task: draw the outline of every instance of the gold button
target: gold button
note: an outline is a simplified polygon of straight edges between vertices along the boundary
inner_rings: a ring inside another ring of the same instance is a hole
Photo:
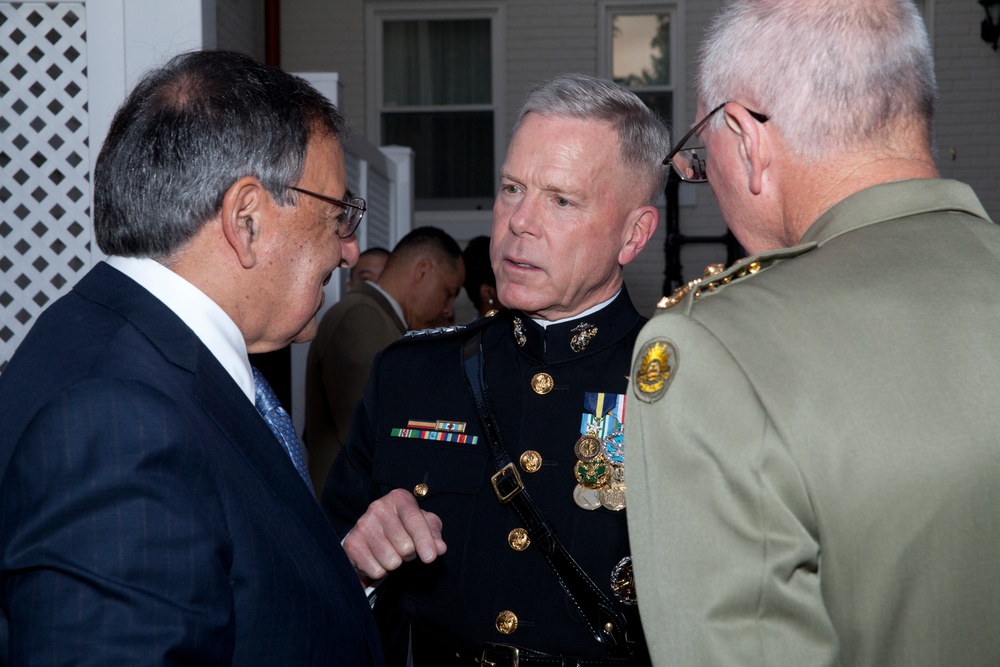
[[[614,625],[610,622],[606,622],[604,626],[604,630],[609,634],[611,634],[614,630]]]
[[[428,487],[426,483],[421,483],[416,485],[413,491],[414,495],[419,498],[425,497],[428,492]]]
[[[521,467],[525,472],[532,473],[536,472],[540,469],[542,462],[542,457],[536,450],[527,450],[521,454],[519,461]]]
[[[531,380],[531,387],[538,395],[544,395],[550,392],[554,386],[554,380],[548,373],[540,372],[533,376]]]
[[[510,635],[516,631],[518,624],[518,620],[516,616],[512,611],[504,610],[498,614],[495,624],[496,628],[501,634]]]
[[[519,552],[527,549],[530,545],[530,538],[527,532],[524,528],[519,527],[510,531],[508,538],[509,546],[514,550]]]
[[[487,318],[496,316],[499,312],[499,310],[497,309],[489,309],[484,315],[484,317],[488,317]]]

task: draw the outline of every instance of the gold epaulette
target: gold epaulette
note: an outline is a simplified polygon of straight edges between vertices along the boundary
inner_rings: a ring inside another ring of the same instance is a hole
[[[693,302],[706,294],[714,293],[722,287],[756,274],[764,269],[781,260],[801,255],[816,247],[816,242],[797,246],[770,251],[739,260],[727,269],[721,263],[708,265],[705,270],[704,276],[693,280],[679,287],[669,296],[665,296],[657,303],[657,309],[668,309],[682,303],[689,297]]]

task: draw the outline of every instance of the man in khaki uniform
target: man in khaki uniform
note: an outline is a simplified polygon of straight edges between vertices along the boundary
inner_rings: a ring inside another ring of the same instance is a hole
[[[699,122],[691,139],[679,141],[669,159],[684,179],[711,184],[730,229],[753,256],[679,290],[641,332],[634,350],[630,392],[632,462],[627,473],[630,536],[643,627],[656,665],[814,665],[1000,665],[1000,352],[1000,233],[967,185],[938,178],[930,146],[935,90],[932,58],[922,20],[911,0],[735,1],[724,8],[708,32],[699,79]]]

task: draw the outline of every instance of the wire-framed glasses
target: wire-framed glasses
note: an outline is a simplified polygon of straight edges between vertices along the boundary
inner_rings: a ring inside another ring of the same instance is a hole
[[[702,129],[715,113],[721,110],[728,102],[717,106],[691,128],[679,141],[663,161],[663,164],[670,164],[679,177],[685,182],[696,183],[703,183],[708,182],[707,169],[707,150],[696,133]],[[768,122],[769,116],[747,109],[748,113],[756,120],[761,123]]]
[[[362,197],[349,196],[342,200],[297,187],[289,185],[288,189],[308,195],[339,207],[344,210],[338,215],[336,233],[339,238],[348,238],[355,233],[367,209],[366,202]]]

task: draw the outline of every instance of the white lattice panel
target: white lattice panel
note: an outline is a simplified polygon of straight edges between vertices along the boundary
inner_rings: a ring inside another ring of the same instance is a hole
[[[91,232],[87,100],[86,25],[84,7],[78,3],[0,3],[0,206],[0,373],[5,368],[14,350],[42,309],[71,287],[91,263]]]

